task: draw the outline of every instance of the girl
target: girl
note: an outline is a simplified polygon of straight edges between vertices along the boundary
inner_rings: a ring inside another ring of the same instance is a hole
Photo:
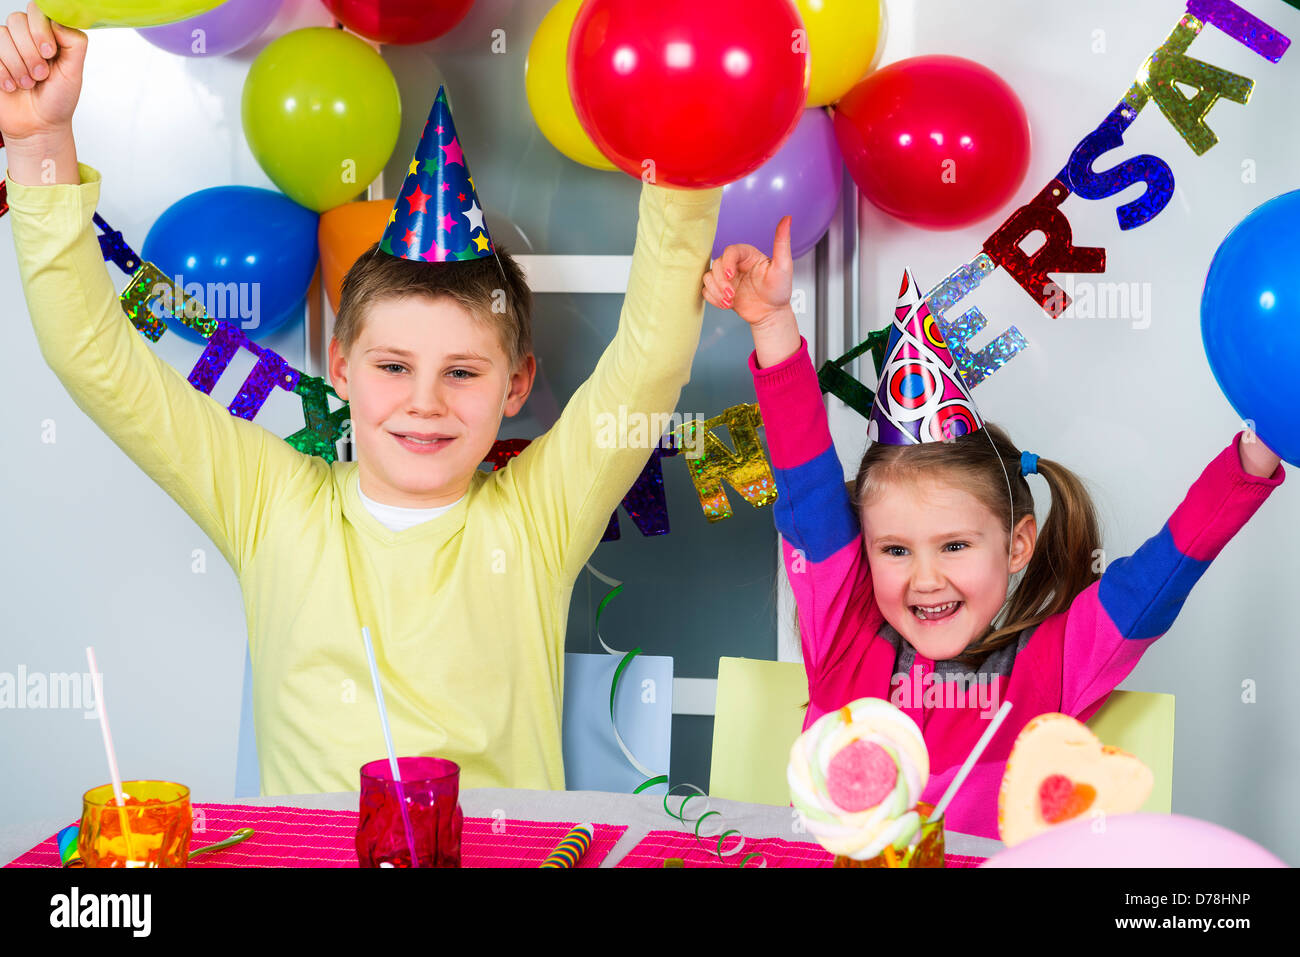
[[[749,245],[728,246],[705,275],[704,297],[715,306],[734,309],[751,327],[755,349],[749,359],[779,493],[774,515],[797,608],[810,698],[804,729],[826,712],[865,696],[889,699],[917,722],[929,747],[932,774],[921,800],[936,803],[1004,698],[1015,705],[947,811],[950,829],[997,838],[997,793],[1007,757],[1019,731],[1037,714],[1060,711],[1086,722],[1134,667],[1148,645],[1168,630],[1192,587],[1212,560],[1285,477],[1279,458],[1250,433],[1241,433],[1210,463],[1162,529],[1133,555],[1101,567],[1100,537],[1092,504],[1080,480],[1061,464],[1019,451],[1002,430],[988,423],[967,434],[916,444],[870,444],[849,494],[832,442],[818,381],[789,303],[793,273],[787,216],[778,227],[771,260]],[[1041,474],[1052,494],[1051,507],[1039,535],[1027,476]],[[1025,573],[1008,598],[1012,574]]]

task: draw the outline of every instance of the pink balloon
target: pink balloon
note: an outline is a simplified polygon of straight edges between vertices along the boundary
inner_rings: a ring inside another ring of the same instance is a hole
[[[1093,819],[1088,817],[1056,827],[997,854],[980,866],[991,867],[1288,867],[1283,861],[1256,843],[1223,827],[1202,820],[1175,814],[1133,813],[1099,818],[1100,830],[1093,831]]]

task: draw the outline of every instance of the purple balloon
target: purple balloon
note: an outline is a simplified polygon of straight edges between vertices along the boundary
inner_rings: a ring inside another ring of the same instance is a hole
[[[1053,827],[1013,847],[1000,851],[981,866],[986,867],[1099,867],[1110,868],[1155,867],[1160,868],[1287,867],[1283,861],[1251,840],[1212,823],[1181,815],[1139,812],[1099,818],[1096,831],[1091,817]]]
[[[157,27],[139,29],[137,32],[154,45],[174,54],[191,57],[217,57],[234,52],[258,37],[279,13],[282,0],[226,0],[221,5],[206,13],[180,22]],[[198,36],[193,35],[196,30],[204,31]]]
[[[811,250],[825,233],[838,206],[842,181],[842,159],[836,140],[832,121],[823,108],[812,108],[804,111],[794,131],[776,154],[750,176],[724,186],[712,256],[717,257],[729,244],[751,244],[770,256],[777,226],[784,215],[791,215],[791,255],[796,259]]]

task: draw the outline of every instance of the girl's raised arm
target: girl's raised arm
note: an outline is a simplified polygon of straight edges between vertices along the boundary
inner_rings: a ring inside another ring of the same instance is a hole
[[[1086,720],[1131,671],[1147,647],[1170,628],[1193,587],[1221,551],[1284,479],[1285,471],[1272,451],[1249,448],[1253,442],[1241,442],[1244,431],[1207,466],[1165,525],[1130,556],[1113,560],[1106,568],[1100,580],[1078,596],[1067,613],[1061,648],[1062,711]],[[1271,465],[1275,468],[1266,476],[1255,473]]]
[[[818,381],[802,337],[797,351],[780,363],[761,369],[755,352],[749,359],[778,491],[773,518],[781,535],[784,562],[796,601],[804,660],[810,684],[836,664],[858,634],[871,638],[883,622],[875,601],[858,519],[850,502],[840,462],[834,449]]]

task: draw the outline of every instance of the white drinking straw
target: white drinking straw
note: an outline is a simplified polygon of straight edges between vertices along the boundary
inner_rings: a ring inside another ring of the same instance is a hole
[[[392,738],[375,657],[368,627],[363,626],[362,631],[385,741],[392,775],[396,786],[407,843],[413,869],[419,866],[413,836],[413,832]]]
[[[936,820],[940,818],[986,747],[1012,707],[1012,702],[1005,701],[990,723],[987,729],[974,746],[932,813],[930,819]]]
[[[93,647],[88,646],[86,651],[93,684],[95,691],[96,707],[104,745],[106,751],[114,793],[119,809],[119,818],[129,856],[134,860],[135,856],[125,812],[125,799],[107,717],[103,693],[103,680],[96,663]]]

